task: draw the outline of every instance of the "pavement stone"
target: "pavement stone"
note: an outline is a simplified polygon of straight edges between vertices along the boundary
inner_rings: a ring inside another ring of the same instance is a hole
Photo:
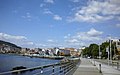
[[[75,71],[73,75],[102,75],[102,73],[99,73],[99,71],[96,66],[92,66],[94,65],[88,60],[90,59],[81,58],[81,63],[78,67],[76,71]]]
[[[99,69],[99,64],[101,64],[101,70],[103,75],[120,75],[120,71],[113,67],[109,65],[96,61],[95,60],[95,64],[98,69]],[[90,60],[91,61],[94,65],[94,60]]]

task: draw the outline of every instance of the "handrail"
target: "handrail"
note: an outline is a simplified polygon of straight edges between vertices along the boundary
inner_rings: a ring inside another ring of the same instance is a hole
[[[58,72],[59,73],[64,73],[66,75],[71,69],[72,71],[72,67],[73,68],[78,64],[79,60],[77,59],[75,60],[70,60],[67,62],[61,62],[53,64],[46,65],[34,67],[25,69],[17,70],[5,72],[0,73],[0,75],[10,74],[15,73],[19,73],[20,74],[22,72],[31,71],[39,69],[41,70],[40,74],[44,73],[44,68],[52,67],[52,71],[51,69],[52,73],[50,75],[52,74],[53,75]],[[59,71],[55,71],[55,69],[58,69],[56,67],[60,68],[59,69]],[[35,74],[33,75],[35,75],[39,74],[37,73]],[[47,71],[49,71],[48,69]]]

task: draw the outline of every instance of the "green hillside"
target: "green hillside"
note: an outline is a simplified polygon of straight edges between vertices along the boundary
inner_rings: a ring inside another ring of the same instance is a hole
[[[0,46],[7,45],[8,46],[15,47],[20,49],[22,48],[12,43],[1,40],[0,41]]]

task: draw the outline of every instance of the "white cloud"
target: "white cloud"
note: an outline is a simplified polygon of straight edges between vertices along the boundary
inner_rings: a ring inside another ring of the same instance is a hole
[[[120,0],[108,0],[109,2],[115,4],[119,5],[120,4]]]
[[[28,45],[33,45],[35,43],[31,42],[27,42]]]
[[[116,24],[116,27],[120,27],[120,24]]]
[[[30,13],[28,11],[25,15],[21,16],[23,18],[27,20],[27,21],[31,21],[32,19],[32,17]]]
[[[62,42],[62,45],[60,42],[59,44],[57,40],[49,39],[45,42],[43,43],[38,43],[36,44],[31,41],[29,41],[27,37],[23,36],[20,36],[12,35],[4,33],[0,33],[0,40],[1,40],[13,43],[19,46],[27,48],[27,47],[30,48],[40,47],[41,48],[47,48],[58,47],[65,46],[65,44],[64,46]]]
[[[117,17],[119,21],[120,21],[120,17]]]
[[[54,42],[54,40],[50,39],[46,40],[49,42]]]
[[[67,37],[65,41],[68,43],[66,44],[73,46],[71,45],[76,46],[74,45],[80,46],[81,44],[81,46],[85,45],[85,46],[90,44],[92,42],[98,42],[102,41],[102,38],[99,36],[103,34],[103,32],[95,30],[96,29],[92,28],[88,31],[86,32],[79,32],[77,33],[73,36]]]
[[[67,42],[71,43],[75,43],[79,41],[76,39],[70,39],[72,40],[67,40]]]
[[[65,39],[69,37],[68,36],[64,36]]]
[[[42,13],[47,14],[53,15],[53,13],[48,9],[44,9],[44,12]]]
[[[85,6],[83,7],[78,10],[77,11],[74,15],[74,17],[70,18],[69,22],[70,20],[71,22],[73,21],[82,22],[86,22],[84,21],[89,22],[96,22],[108,20],[115,18],[116,18],[117,15],[120,15],[120,0],[116,1],[118,0],[113,1],[115,0],[106,0],[102,2],[103,1],[98,1],[90,0],[92,1],[88,1],[87,6]]]
[[[75,2],[79,2],[79,0],[71,0],[71,1],[77,3]]]
[[[41,8],[45,6],[47,4],[42,4],[44,3],[40,4],[40,6]]]
[[[13,43],[20,46],[26,47],[30,47],[31,45],[31,47],[35,44],[33,42],[29,41],[28,41],[27,37],[23,36],[19,36],[6,34],[4,33],[0,33],[0,40],[1,40]]]
[[[58,15],[54,15],[53,19],[54,17],[54,20],[63,20],[61,19],[63,18]]]
[[[57,44],[59,42],[56,40],[52,39],[48,39],[46,43],[49,44]]]
[[[88,35],[93,36],[98,36],[102,34],[103,32],[95,30],[94,28],[91,28],[90,31],[87,32]]]
[[[61,18],[60,16],[55,14],[48,9],[44,9],[44,12],[42,13],[47,14],[53,16],[53,19],[59,21],[57,20],[62,20],[62,16]]]
[[[100,38],[97,36],[91,36],[88,34],[86,33],[88,32],[78,32],[80,33],[76,33],[78,34],[72,37],[74,38],[78,38],[77,39],[85,41],[89,41],[98,40],[99,42]]]
[[[92,28],[87,32],[79,32],[74,36],[72,37],[75,38],[82,40],[89,41],[96,40],[100,40],[99,36],[103,34],[103,32],[95,30],[96,29]]]
[[[25,36],[13,36],[8,34],[2,33],[0,33],[0,39],[15,39],[16,40],[27,39]]]
[[[66,34],[68,35],[64,36],[65,39],[69,38],[71,35],[72,34]]]
[[[36,46],[42,48],[46,48],[48,46],[45,44],[36,44]]]
[[[49,3],[54,3],[54,0],[44,0],[44,2]]]

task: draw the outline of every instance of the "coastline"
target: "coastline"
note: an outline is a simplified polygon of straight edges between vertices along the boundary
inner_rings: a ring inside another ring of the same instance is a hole
[[[26,56],[31,58],[35,57],[36,58],[41,58],[50,59],[59,60],[64,59],[64,56],[56,56],[44,55],[32,55],[34,54],[30,55],[21,54],[9,53],[0,53],[1,54],[6,54],[13,55]]]

